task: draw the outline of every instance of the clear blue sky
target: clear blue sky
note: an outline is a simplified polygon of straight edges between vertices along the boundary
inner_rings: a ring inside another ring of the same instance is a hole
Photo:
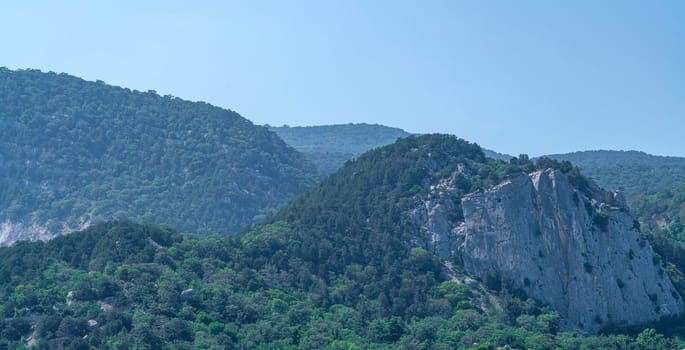
[[[100,79],[112,84],[208,102],[235,110],[257,124],[311,125],[356,122],[380,123],[422,133],[433,132],[452,133],[503,153],[536,155],[590,149],[637,149],[656,154],[685,155],[685,1],[456,1],[363,1],[315,1],[17,1],[0,9],[0,66],[65,72],[91,80]]]

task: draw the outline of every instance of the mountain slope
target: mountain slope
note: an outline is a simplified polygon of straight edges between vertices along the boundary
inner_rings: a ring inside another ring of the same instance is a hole
[[[657,156],[637,151],[587,151],[564,154],[557,154],[546,156],[553,159],[569,161],[582,169],[585,174],[593,179],[604,188],[615,189],[623,188],[628,196],[640,194],[651,194],[657,191],[672,188],[685,186],[685,158]]]
[[[75,349],[246,349],[474,349],[474,343],[480,343],[478,349],[511,348],[555,348],[574,349],[599,348],[674,349],[684,345],[677,338],[667,339],[650,328],[635,336],[617,335],[585,338],[558,332],[558,314],[506,295],[498,296],[489,293],[473,280],[441,277],[434,274],[439,265],[418,248],[408,250],[400,262],[378,255],[382,265],[361,265],[354,263],[338,271],[317,268],[315,251],[325,252],[329,247],[284,223],[263,226],[239,238],[195,237],[179,234],[168,228],[127,222],[112,222],[95,225],[83,231],[59,237],[48,242],[24,242],[0,249],[0,348],[21,348],[25,347]],[[400,299],[406,300],[406,309],[388,307]],[[355,248],[349,244],[342,250]]]
[[[503,154],[498,152],[486,149],[482,149],[487,158],[488,157],[493,159],[505,161],[507,162],[514,158],[513,156],[507,154]]]
[[[478,146],[445,135],[425,135],[405,138],[392,145],[369,152],[328,178],[320,185],[288,205],[277,217],[336,247],[352,242],[353,246],[364,245],[369,252],[340,252],[326,256],[327,261],[356,260],[376,264],[365,255],[379,252],[388,259],[402,261],[401,247],[409,242],[464,269],[466,273],[484,280],[496,278],[500,284],[509,286],[553,307],[562,317],[563,329],[597,333],[603,327],[648,322],[679,314],[683,309],[682,301],[662,267],[654,264],[655,254],[643,239],[619,197],[601,190],[568,163],[558,163],[549,159],[541,159],[536,163],[517,159],[509,163],[487,159]],[[567,256],[566,263],[555,264],[561,256]],[[480,199],[478,191],[484,191],[489,195]],[[624,266],[630,266],[634,272],[626,274]],[[606,284],[611,279],[627,281]],[[515,263],[519,258],[528,263]]]
[[[330,174],[342,167],[345,162],[369,150],[395,142],[399,138],[409,136],[409,133],[401,129],[379,125],[363,124],[350,124],[315,126],[297,127],[286,126],[278,127],[267,126],[270,130],[275,132],[287,143],[299,151],[304,153],[308,158],[316,164],[319,171],[325,174]]]
[[[227,238],[182,236],[167,228],[123,222],[106,223],[46,242],[23,243],[0,249],[0,346],[16,348],[30,336],[43,348],[99,348],[356,349],[493,349],[497,347],[524,348],[634,348],[671,349],[683,345],[677,338],[666,338],[649,329],[637,334],[582,338],[562,331],[561,314],[530,299],[515,283],[525,284],[525,279],[502,269],[501,278],[479,275],[469,260],[478,257],[459,247],[475,247],[472,252],[483,251],[479,245],[457,244],[460,223],[468,225],[484,215],[474,215],[475,200],[481,200],[485,211],[516,199],[499,192],[507,183],[529,178],[528,173],[548,173],[566,179],[566,186],[577,190],[583,213],[595,217],[581,233],[615,237],[619,243],[622,236],[613,220],[626,213],[600,215],[608,209],[597,199],[603,195],[569,164],[542,160],[537,163],[516,159],[510,163],[487,159],[478,146],[447,135],[412,136],[362,155],[282,209],[268,224],[258,225],[241,236]],[[522,256],[546,247],[534,240],[552,239],[561,232],[548,227],[538,232],[516,231],[532,243],[524,247],[501,243],[501,247]],[[641,251],[635,248],[635,258],[657,270],[661,262],[650,255],[647,242]],[[574,252],[594,263],[603,259],[603,250],[579,249]],[[640,296],[633,307],[653,306],[649,296]],[[475,223],[467,234],[491,237],[493,233],[477,231]],[[608,247],[630,256],[618,243],[608,243]],[[593,292],[583,283],[574,287],[579,292]],[[514,189],[525,194],[534,190],[518,185]],[[538,185],[541,198],[554,198]],[[636,285],[655,276],[637,276]],[[566,191],[567,201],[574,204],[573,195]],[[490,254],[499,252],[496,244],[490,247]],[[467,271],[482,281],[463,275]],[[524,212],[531,203],[521,202]],[[532,214],[531,223],[540,219]]]
[[[645,226],[646,229],[656,232],[656,231],[663,230],[675,239],[685,244],[685,185],[684,187],[663,190],[651,195],[639,195],[634,198],[632,207],[632,211],[639,215],[641,221]]]
[[[685,173],[685,158],[656,156],[636,151],[585,151],[559,155],[551,155],[552,158],[568,160],[581,167],[583,171],[604,187],[615,189],[622,188],[632,212],[642,225],[642,231],[647,233],[660,254],[671,257],[673,262],[680,261],[680,252],[685,251],[683,247],[685,240]],[[685,266],[685,262],[680,262],[678,266]]]
[[[12,71],[2,68],[0,75],[0,243],[10,243],[18,239],[40,239],[87,226],[94,222],[116,218],[128,218],[169,224],[181,230],[199,233],[235,234],[251,223],[256,215],[267,213],[301,192],[311,184],[315,170],[302,156],[265,128],[256,126],[236,113],[204,103],[186,101],[173,97],[109,86],[101,82],[89,82],[64,74],[44,73],[33,70]]]
[[[286,126],[277,127],[267,126],[270,130],[275,132],[287,143],[307,156],[317,167],[322,174],[330,174],[341,168],[348,161],[372,149],[394,143],[397,139],[413,135],[401,129],[375,124],[351,124],[294,127]],[[486,156],[498,160],[508,161],[514,157],[496,152],[486,149],[482,149]]]

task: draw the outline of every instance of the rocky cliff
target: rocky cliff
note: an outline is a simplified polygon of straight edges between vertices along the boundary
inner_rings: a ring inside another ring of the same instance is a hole
[[[421,235],[427,248],[441,257],[460,260],[466,273],[486,281],[503,281],[511,288],[524,291],[526,295],[553,307],[563,318],[562,329],[594,334],[604,326],[635,324],[657,320],[662,317],[682,313],[684,305],[648,242],[641,237],[637,224],[628,213],[620,195],[606,192],[591,183],[578,187],[561,171],[549,169],[514,177],[487,191],[469,194],[456,203],[449,195],[451,188],[449,178],[432,187],[431,194],[412,213],[414,220],[421,223]],[[460,210],[462,215],[455,215],[454,210]]]
[[[50,222],[42,224],[34,218],[29,220],[15,222],[8,220],[0,223],[0,246],[8,246],[22,240],[37,241],[46,241],[53,238],[57,235],[61,235],[85,229],[93,223],[85,217],[80,220],[76,226],[70,226],[65,223],[61,225],[56,225],[58,228],[49,228]]]

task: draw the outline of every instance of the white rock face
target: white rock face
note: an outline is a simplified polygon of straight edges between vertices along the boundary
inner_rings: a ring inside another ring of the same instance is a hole
[[[46,240],[52,237],[45,226],[40,225],[36,223],[30,223],[28,224],[7,221],[0,223],[0,246],[10,245],[20,240]]]
[[[433,250],[444,257],[457,243],[456,253],[467,273],[476,277],[499,276],[510,282],[513,288],[525,291],[527,295],[549,305],[557,311],[563,319],[562,328],[593,334],[609,324],[636,324],[683,312],[684,305],[649,244],[641,236],[632,217],[627,213],[621,200],[593,185],[582,193],[571,185],[567,176],[558,171],[549,169],[513,178],[485,192],[467,195],[462,200],[464,225],[460,227],[453,226],[436,233],[440,237],[451,236],[447,248]]]
[[[9,246],[21,240],[35,241],[39,240],[46,241],[57,236],[85,229],[92,225],[92,223],[89,217],[83,217],[76,227],[71,227],[65,224],[57,231],[52,231],[48,229],[48,223],[40,223],[34,219],[13,222],[8,220],[0,223],[0,246]]]
[[[445,259],[455,256],[460,242],[456,240],[457,231],[457,227],[462,218],[461,215],[461,209],[459,200],[452,195],[456,188],[455,181],[458,174],[462,172],[462,167],[448,178],[442,180],[436,185],[432,186],[429,195],[425,198],[414,208],[410,214],[412,221],[419,227],[420,231],[414,244],[422,246],[432,253]]]

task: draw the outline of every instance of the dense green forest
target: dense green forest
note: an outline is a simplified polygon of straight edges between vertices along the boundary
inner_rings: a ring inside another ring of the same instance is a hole
[[[198,233],[236,234],[261,215],[265,215],[314,184],[315,167],[268,129],[253,124],[234,112],[198,102],[190,102],[171,96],[160,96],[153,91],[143,92],[110,86],[100,82],[89,82],[65,74],[45,73],[35,70],[11,70],[0,67],[0,211],[0,221],[47,227],[50,232],[58,232],[104,220],[123,218],[169,224],[180,230]]]
[[[514,158],[513,156],[486,149],[483,149],[485,156],[496,160],[506,161],[507,162]]]
[[[407,137],[412,134],[402,129],[380,125],[363,123],[357,124],[352,123],[348,124],[295,127],[287,126],[276,127],[266,125],[269,129],[275,132],[287,143],[299,151],[304,153],[317,167],[322,174],[330,174],[341,168],[348,161],[372,149],[393,143],[399,138]],[[501,160],[508,161],[513,157],[483,148],[486,157]]]
[[[202,237],[182,235],[167,227],[121,221],[106,223],[46,242],[21,242],[11,247],[0,248],[0,348],[18,348],[29,344],[41,349],[275,349],[494,349],[505,345],[512,349],[675,349],[685,345],[676,337],[665,337],[650,327],[633,333],[585,337],[559,331],[559,315],[501,284],[467,283],[463,276],[419,246],[410,244],[414,223],[403,219],[401,212],[437,180],[461,166],[470,169],[459,181],[455,196],[494,185],[509,175],[550,166],[567,173],[580,187],[586,179],[572,165],[546,159],[536,162],[518,158],[509,163],[486,158],[480,147],[447,135],[414,136],[362,155],[268,219],[267,223],[256,227],[238,237]]]
[[[197,237],[177,234],[170,228],[126,222],[113,222],[94,226],[84,231],[59,237],[49,242],[22,242],[10,248],[0,248],[0,349],[20,349],[29,345],[39,349],[419,349],[491,349],[506,345],[514,349],[673,349],[684,345],[649,328],[635,335],[611,335],[585,338],[558,331],[558,315],[527,300],[518,299],[504,290],[496,292],[451,281],[440,274],[440,263],[419,249],[398,249],[392,260],[373,250],[365,254],[381,263],[365,265],[363,260],[350,260],[348,265],[323,264],[328,251],[354,249],[350,245],[333,248],[325,242],[310,239],[287,223],[277,222],[248,233],[241,238]]]
[[[407,137],[411,134],[401,129],[375,124],[360,123],[360,124],[349,123],[348,124],[313,126],[283,126],[279,127],[267,126],[270,130],[275,132],[287,143],[304,153],[319,152],[341,153],[359,155],[371,149],[393,143],[399,138]]]
[[[612,190],[623,189],[632,205],[632,197],[685,186],[685,158],[677,157],[654,156],[640,151],[599,151],[582,151],[564,154],[555,154],[541,157],[564,161],[569,161],[580,168],[586,176],[591,178],[604,188]],[[411,134],[401,129],[379,125],[357,124],[345,124],[343,125],[333,125],[298,127],[283,126],[279,127],[268,126],[270,130],[274,131],[287,143],[296,149],[306,154],[308,158],[314,162],[321,171],[327,174],[341,168],[346,161],[374,148],[393,143],[397,138],[409,136]],[[485,156],[496,160],[509,161],[513,156],[483,149]]]
[[[685,186],[685,158],[675,157],[654,156],[643,152],[633,151],[585,151],[565,154],[549,155],[549,159],[566,160],[581,168],[584,174],[594,180],[602,187],[613,190],[623,189],[629,197],[637,195],[653,194],[659,191]]]
[[[639,195],[634,197],[632,211],[636,213],[647,230],[652,231],[661,231],[679,242],[685,243],[685,186],[683,187],[663,190],[651,195]]]
[[[667,269],[673,281],[679,284],[679,288],[685,290],[685,244],[685,187],[662,190],[652,194],[634,196],[631,201],[631,210],[640,222],[643,233],[646,234],[655,250],[667,261]]]
[[[343,166],[345,162],[369,150],[395,142],[399,138],[406,137],[411,134],[401,129],[372,124],[351,124],[297,127],[284,126],[278,127],[268,126],[269,129],[277,133],[285,142],[306,155],[308,159],[315,163],[320,172],[324,174],[331,174]]]

